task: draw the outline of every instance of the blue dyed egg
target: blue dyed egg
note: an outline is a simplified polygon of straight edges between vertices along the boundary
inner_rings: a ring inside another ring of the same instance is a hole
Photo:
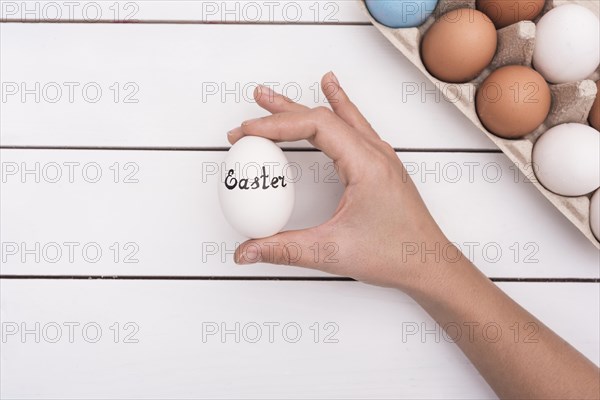
[[[407,28],[420,26],[433,13],[439,0],[366,0],[366,4],[369,11],[375,20],[384,25],[391,28]]]

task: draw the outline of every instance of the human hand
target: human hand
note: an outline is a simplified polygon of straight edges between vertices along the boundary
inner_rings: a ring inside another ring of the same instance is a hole
[[[276,141],[294,141],[306,139],[333,160],[345,190],[336,212],[330,220],[316,227],[302,230],[283,232],[268,238],[246,241],[235,252],[235,262],[242,264],[261,262],[301,266],[350,277],[364,282],[403,290],[425,309],[440,327],[487,326],[492,315],[495,326],[526,326],[531,323],[538,328],[536,342],[516,341],[509,337],[498,337],[498,341],[474,340],[472,335],[459,335],[452,338],[501,398],[594,398],[598,392],[598,368],[552,331],[512,300],[472,264],[445,237],[429,213],[416,188],[392,147],[381,139],[340,87],[334,75],[330,72],[322,79],[322,88],[333,110],[323,107],[309,109],[263,87],[255,91],[256,102],[274,115],[249,121],[228,133],[231,144],[248,135],[260,136]],[[313,256],[316,242],[322,250],[325,244],[335,243],[338,251],[333,262]],[[300,250],[298,254],[290,254],[286,249]],[[555,376],[567,376],[560,381]],[[544,368],[531,368],[532,364]]]
[[[258,87],[254,94],[256,102],[273,115],[248,121],[229,132],[228,139],[232,144],[245,136],[261,136],[277,142],[307,140],[333,160],[345,190],[338,207],[332,218],[321,225],[307,229],[283,232],[268,238],[246,241],[236,250],[235,260],[239,265],[260,262],[301,266],[349,277],[368,283],[405,289],[425,282],[430,276],[429,271],[443,260],[434,256],[425,257],[423,249],[440,251],[451,247],[458,252],[445,237],[429,213],[416,188],[391,145],[381,139],[343,90],[334,74],[330,72],[323,77],[321,86],[333,110],[325,107],[309,108],[293,102],[265,87]],[[315,242],[322,251],[325,246],[334,244],[337,250],[334,260],[315,258]]]

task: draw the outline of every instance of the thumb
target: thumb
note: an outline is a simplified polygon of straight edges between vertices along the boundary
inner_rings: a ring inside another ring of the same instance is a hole
[[[274,264],[299,266],[312,268],[316,268],[317,260],[313,255],[311,248],[319,239],[317,228],[311,228],[309,229],[283,232],[267,238],[250,240],[245,242],[238,247],[235,252],[234,257],[236,264],[243,265],[254,264],[260,262]]]

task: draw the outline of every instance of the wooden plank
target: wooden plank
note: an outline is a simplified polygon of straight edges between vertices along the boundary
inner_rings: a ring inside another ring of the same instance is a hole
[[[2,169],[0,229],[3,245],[2,274],[206,276],[323,276],[315,271],[274,266],[237,267],[231,257],[236,244],[244,240],[227,224],[220,210],[216,188],[225,152],[205,151],[95,151],[70,150],[1,150]],[[531,186],[501,154],[429,153],[399,153],[432,213],[449,237],[490,277],[599,278],[598,252],[566,219]],[[295,229],[316,225],[325,221],[334,211],[342,192],[330,161],[320,152],[287,152],[290,161],[289,178],[297,181],[297,195],[295,211],[287,228]]]
[[[318,89],[321,76],[329,70],[334,70],[349,93],[382,136],[397,148],[495,149],[494,145],[432,87],[424,85],[424,77],[371,26],[308,26],[152,24],[18,24],[0,24],[0,67],[2,71],[1,142],[3,146],[217,147],[227,145],[225,133],[246,119],[266,114],[254,104],[252,93],[257,83],[264,83],[307,105],[325,105],[325,99]]]
[[[28,1],[2,0],[0,4],[0,20],[4,22],[8,21],[29,22],[166,22],[223,23],[316,23],[336,24],[351,23],[369,23],[368,18],[354,1],[342,0],[280,0],[276,1],[256,0],[220,0],[216,1],[206,0],[183,1],[177,0],[170,1],[164,0],[140,1],[123,0],[103,1],[67,1],[45,0]]]
[[[449,342],[432,321],[410,298],[396,291],[347,282],[246,282],[1,280],[2,321],[5,337],[2,346],[0,395],[4,398],[175,398],[365,398],[482,399],[495,397],[487,385],[455,345]],[[514,283],[500,286],[564,338],[595,362],[599,362],[599,284],[556,284]],[[500,327],[503,335],[514,335],[509,327]],[[71,344],[67,322],[73,327]],[[233,332],[221,337],[223,327]],[[39,332],[39,343],[34,342],[36,328]],[[34,332],[21,336],[23,328]],[[269,322],[274,328],[269,338]],[[57,324],[62,334],[57,340]],[[418,330],[414,335],[409,331],[416,326]],[[315,343],[316,322],[319,334]],[[120,333],[115,344],[115,331]]]

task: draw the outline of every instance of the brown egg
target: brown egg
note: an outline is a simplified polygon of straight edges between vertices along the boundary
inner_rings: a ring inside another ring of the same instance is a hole
[[[551,93],[547,83],[539,73],[528,67],[515,65],[499,68],[487,77],[477,90],[476,99],[476,109],[482,124],[491,132],[503,138],[514,139],[522,137],[534,131],[546,118],[550,110],[551,102]]]
[[[589,115],[588,120],[591,126],[600,132],[600,80],[596,82],[597,90],[596,98],[593,104]]]
[[[423,37],[421,48],[421,54],[424,65],[431,74],[442,81],[454,83],[462,83],[470,81],[480,74],[491,61],[495,53],[497,44],[497,36],[495,28],[490,19],[482,13],[476,10],[464,8],[451,11],[441,16],[429,29]]]
[[[498,29],[508,26],[517,22],[527,20],[531,21],[537,17],[542,11],[546,0],[477,0],[477,9],[481,11],[490,18]]]

